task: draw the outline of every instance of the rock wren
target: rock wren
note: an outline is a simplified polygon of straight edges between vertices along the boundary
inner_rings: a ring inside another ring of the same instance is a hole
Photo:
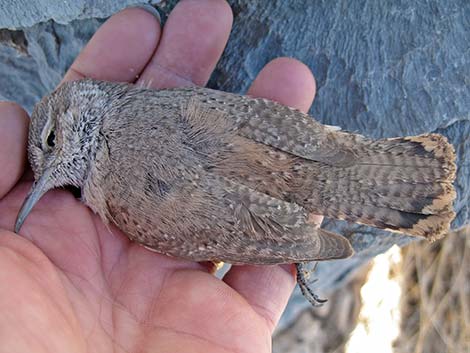
[[[455,176],[454,150],[443,136],[436,134],[374,140],[321,124],[302,112],[265,99],[248,97],[199,87],[154,90],[128,84],[104,82],[88,79],[64,84],[37,104],[32,115],[29,133],[29,158],[36,180],[19,213],[15,228],[17,233],[34,205],[48,189],[69,185],[80,187],[83,201],[106,222],[113,223],[132,239],[161,253],[195,261],[222,261],[234,264],[281,264],[343,258],[352,255],[350,243],[345,237],[323,230],[308,220],[314,214],[361,223],[383,229],[434,239],[446,233],[454,216],[452,204],[456,194],[452,184]],[[305,286],[302,269],[298,264],[299,283]]]

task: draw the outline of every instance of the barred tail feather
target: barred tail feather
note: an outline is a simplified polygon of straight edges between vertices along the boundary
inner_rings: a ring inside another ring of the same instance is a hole
[[[454,149],[443,136],[436,134],[428,134],[418,136],[371,141],[351,134],[351,149],[356,157],[353,163],[346,167],[328,167],[310,164],[313,188],[311,196],[300,202],[312,212],[331,217],[365,224],[402,233],[434,239],[441,238],[449,228],[451,222],[455,216],[452,205],[456,195],[453,185],[456,170]],[[346,132],[343,140],[348,141]]]

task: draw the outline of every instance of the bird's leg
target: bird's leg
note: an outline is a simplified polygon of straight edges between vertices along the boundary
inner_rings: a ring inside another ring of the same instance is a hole
[[[323,305],[328,299],[320,299],[313,291],[309,286],[308,279],[310,272],[305,268],[305,264],[301,263],[296,263],[297,277],[297,282],[301,291],[303,295],[314,307],[318,307]]]

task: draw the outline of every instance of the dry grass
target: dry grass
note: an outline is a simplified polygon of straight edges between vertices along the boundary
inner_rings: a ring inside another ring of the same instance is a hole
[[[452,233],[440,241],[430,244],[424,242],[414,243],[403,249],[403,259],[401,273],[403,277],[401,307],[401,333],[395,344],[395,353],[470,353],[470,226],[457,232]]]

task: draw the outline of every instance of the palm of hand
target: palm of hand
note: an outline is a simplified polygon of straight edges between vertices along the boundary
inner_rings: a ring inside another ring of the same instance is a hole
[[[125,351],[152,350],[164,352],[166,347],[178,347],[181,351],[222,352],[266,351],[269,346],[270,326],[238,293],[206,271],[204,266],[171,258],[151,252],[129,240],[115,228],[109,230],[96,215],[66,191],[55,191],[47,194],[23,231],[29,242],[5,231],[1,234],[3,246],[11,251],[2,253],[2,267],[7,277],[2,279],[2,284],[9,283],[3,290],[10,293],[11,302],[2,301],[2,315],[12,312],[12,327],[39,334],[30,340],[40,342],[48,336],[51,341],[44,344],[57,348],[76,347],[77,351],[101,351],[112,347]],[[21,183],[0,204],[1,228],[10,228],[30,183]],[[5,332],[6,343],[10,339],[19,341],[18,332]],[[19,307],[31,312],[19,315],[11,311]],[[26,351],[32,342],[24,341]]]
[[[204,265],[170,258],[150,251],[130,241],[116,228],[106,225],[83,204],[65,190],[55,190],[47,193],[31,213],[21,231],[22,238],[11,232],[18,211],[31,184],[31,179],[26,176],[18,182],[24,168],[27,116],[18,106],[4,102],[0,107],[0,137],[6,146],[0,153],[0,165],[6,166],[0,173],[0,314],[0,352],[18,351],[53,352],[157,351],[162,352],[270,352],[270,337],[295,283],[292,268],[241,266],[233,267],[222,281],[210,274]],[[135,71],[141,72],[139,81],[157,88],[193,84],[203,85],[207,80],[224,47],[231,25],[231,11],[223,0],[183,0],[173,11],[160,38],[160,28],[154,17],[140,9],[128,9],[114,16],[100,29],[66,75],[65,80],[78,79],[87,76],[108,80],[135,82]],[[250,94],[267,97],[304,110],[308,109],[314,95],[314,81],[308,69],[294,59],[279,59],[268,64],[252,85]],[[112,42],[117,35],[122,39],[119,43]],[[192,12],[200,15],[187,18]]]

